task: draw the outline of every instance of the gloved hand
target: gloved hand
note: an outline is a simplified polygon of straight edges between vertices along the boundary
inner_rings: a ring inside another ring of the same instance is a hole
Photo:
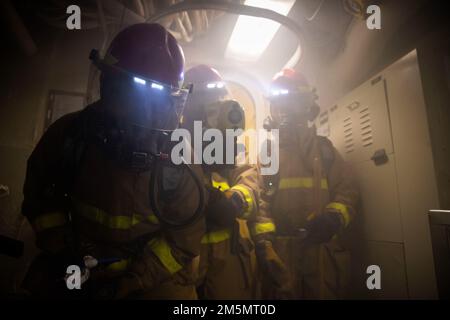
[[[214,188],[209,188],[210,196],[208,204],[206,210],[207,213],[206,220],[217,226],[226,227],[232,226],[235,220],[242,212],[244,208],[244,203],[240,195],[236,192],[231,191],[227,191],[223,192],[218,189]]]
[[[291,298],[291,285],[288,273],[288,269],[273,248],[271,241],[266,240],[257,241],[255,248],[255,252],[257,257],[258,263],[261,267],[263,276],[268,280],[272,296],[271,299],[287,299]]]
[[[320,244],[325,243],[330,241],[334,235],[338,233],[338,232],[342,226],[342,219],[339,213],[335,212],[327,212],[327,211],[322,214],[318,215],[314,217],[306,223],[304,228],[307,232],[306,240],[305,238],[304,242],[308,244]]]

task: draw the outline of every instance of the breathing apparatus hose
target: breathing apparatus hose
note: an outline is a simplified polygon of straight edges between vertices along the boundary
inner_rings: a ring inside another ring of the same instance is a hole
[[[153,211],[153,212],[160,222],[174,228],[178,228],[186,226],[196,221],[200,217],[204,210],[206,204],[205,197],[205,189],[202,181],[191,167],[186,162],[184,159],[181,165],[186,168],[188,173],[193,179],[198,190],[199,196],[198,205],[194,213],[185,219],[181,220],[168,218],[160,207],[160,198],[158,195],[158,190],[160,186],[161,176],[163,172],[164,161],[166,161],[159,156],[155,158],[154,165],[151,171],[149,193],[150,205]]]
[[[186,167],[189,174],[193,179],[199,193],[199,204],[191,217],[190,215],[187,219],[181,220],[171,220],[165,216],[159,204],[160,200],[158,196],[158,190],[160,178],[163,171],[163,163],[167,160],[160,154],[153,155],[149,189],[149,193],[150,207],[152,208],[153,212],[160,222],[171,227],[182,227],[188,225],[198,219],[203,212],[206,203],[204,186],[201,180],[187,163],[184,158],[181,165]],[[92,50],[89,58],[93,61],[94,65],[102,71],[106,70],[105,67],[107,67],[100,58],[98,50]],[[155,130],[166,135],[173,131],[171,130],[163,130],[159,129]]]

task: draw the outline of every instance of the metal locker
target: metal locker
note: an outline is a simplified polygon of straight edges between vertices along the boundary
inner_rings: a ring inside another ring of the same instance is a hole
[[[360,259],[364,265],[378,259],[385,277],[387,289],[376,294],[368,293],[368,297],[393,298],[436,298],[436,288],[430,238],[427,221],[427,211],[438,207],[437,192],[429,134],[416,51],[413,51],[349,93],[319,115],[316,125],[319,134],[327,136],[345,159],[352,164],[361,190],[361,200],[360,217],[365,251]]]

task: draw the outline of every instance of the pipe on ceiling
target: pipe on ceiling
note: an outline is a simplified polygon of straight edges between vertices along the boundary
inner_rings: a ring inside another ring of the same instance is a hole
[[[147,19],[147,22],[156,22],[160,19],[173,14],[186,11],[197,10],[217,10],[239,15],[245,15],[264,18],[276,21],[290,30],[296,35],[299,43],[295,52],[286,65],[286,67],[294,68],[301,62],[302,56],[301,45],[304,39],[302,30],[298,24],[291,19],[272,10],[249,6],[238,3],[232,3],[224,1],[187,0],[186,1],[180,2],[164,9]]]

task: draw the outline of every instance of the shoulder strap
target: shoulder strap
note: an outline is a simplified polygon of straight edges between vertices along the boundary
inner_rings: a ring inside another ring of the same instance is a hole
[[[322,159],[322,160],[326,175],[328,175],[334,162],[335,158],[334,148],[332,142],[327,138],[322,136],[318,136],[319,142],[319,147]]]
[[[272,175],[260,175],[262,180],[263,186],[269,197],[270,196],[274,196],[278,189],[279,181],[280,177],[279,170],[276,174]],[[271,150],[271,140],[267,138],[267,146],[268,150]]]

